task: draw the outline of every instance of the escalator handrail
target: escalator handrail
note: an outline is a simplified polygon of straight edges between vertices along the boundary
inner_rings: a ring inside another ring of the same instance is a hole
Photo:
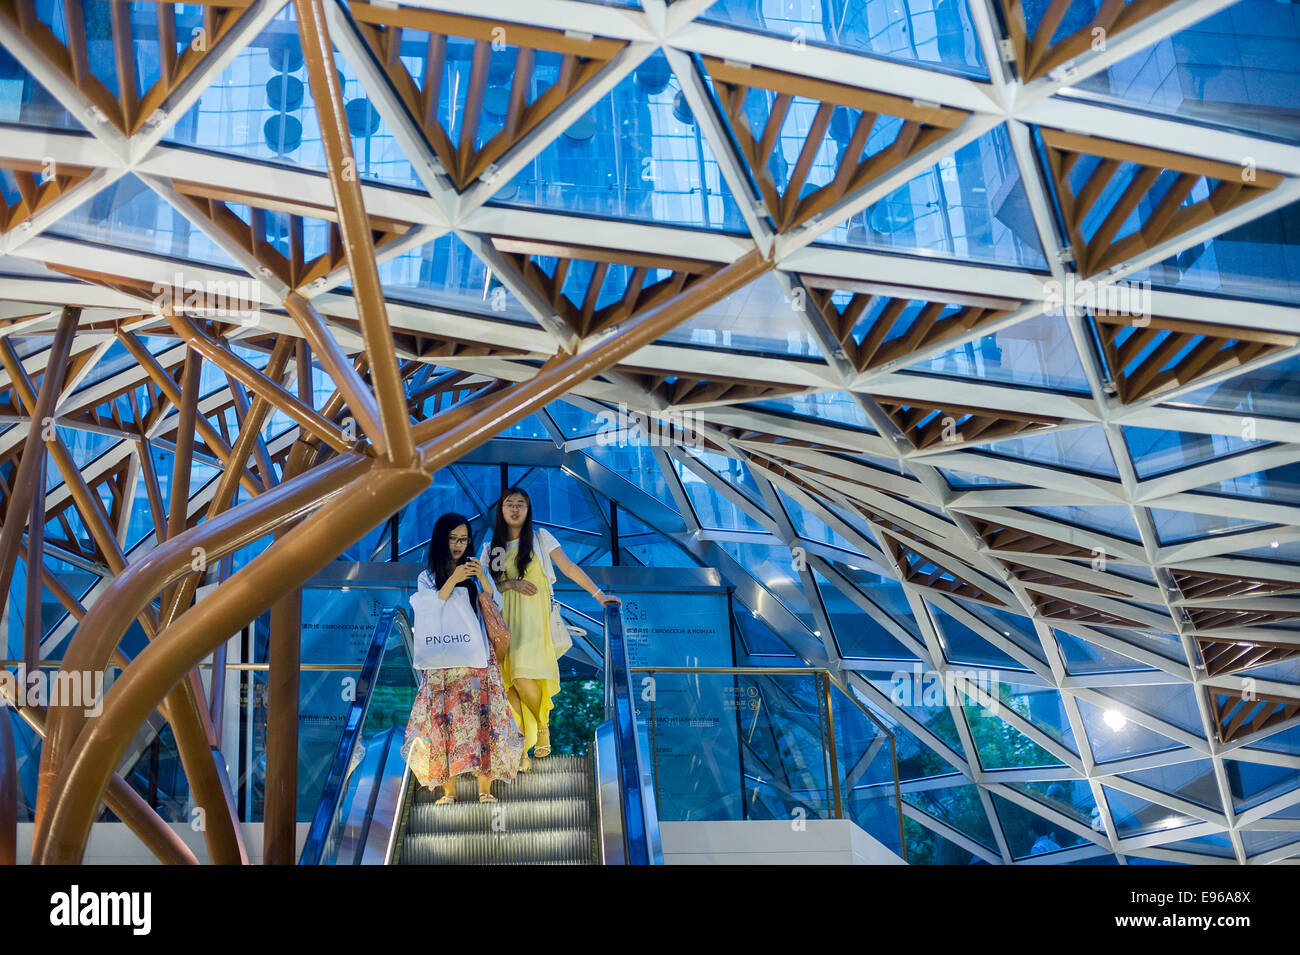
[[[605,641],[604,668],[606,695],[606,720],[612,724],[617,759],[618,785],[627,863],[634,865],[662,864],[657,809],[645,770],[648,764],[636,728],[632,681],[624,633],[621,606],[614,604],[604,606]]]
[[[351,757],[359,738],[372,697],[372,691],[393,628],[400,619],[409,626],[404,610],[399,606],[383,610],[376,627],[359,675],[356,690],[330,770],[299,861],[299,865],[319,865],[324,854],[332,822],[336,818],[346,787]]]

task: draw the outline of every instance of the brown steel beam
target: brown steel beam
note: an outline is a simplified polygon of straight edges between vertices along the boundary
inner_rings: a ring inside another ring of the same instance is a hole
[[[180,389],[155,358],[133,333],[118,331],[117,337],[146,372],[168,401],[179,408],[181,401]],[[213,454],[225,467],[229,467],[231,454],[230,448],[207,419],[201,416],[195,421],[198,433]],[[250,472],[240,475],[241,484],[252,496],[263,492],[263,487]]]
[[[31,413],[29,429],[8,502],[8,519],[0,530],[0,593],[7,597],[15,566],[24,523],[23,517],[27,515],[43,472],[41,465],[46,453],[43,436],[48,418],[52,430],[53,418],[80,312],[78,308],[66,307],[62,310],[47,360],[46,370],[33,404],[29,405]],[[14,392],[18,391],[20,381],[28,382],[28,376],[10,342],[0,340],[0,360],[9,376]]]
[[[268,654],[268,686],[264,820],[264,865],[293,865],[295,861],[297,809],[299,699],[301,649],[301,588],[294,588],[271,606]],[[277,541],[283,540],[285,535],[277,535]]]
[[[383,290],[379,279],[371,231],[363,200],[343,98],[322,0],[294,0],[300,40],[307,66],[342,237],[350,273],[382,429],[382,434],[370,435],[375,448],[392,463],[406,467],[414,463],[415,453],[403,384],[399,374],[396,351],[386,313]]]

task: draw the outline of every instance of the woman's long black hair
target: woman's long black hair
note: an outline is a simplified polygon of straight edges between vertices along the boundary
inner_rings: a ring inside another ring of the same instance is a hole
[[[473,531],[469,520],[458,513],[445,513],[437,519],[433,527],[427,555],[427,568],[435,581],[437,589],[441,589],[457,564],[463,563],[474,555]],[[452,561],[449,540],[450,532],[463,524],[466,529],[470,539],[465,551],[459,561]],[[472,607],[476,604],[478,593],[477,583],[471,576],[457,585],[468,589]]]
[[[522,496],[527,503],[527,515],[520,532],[516,557],[516,568],[521,578],[525,575],[533,557],[533,510],[529,496],[521,487],[510,487],[504,491],[494,507],[495,520],[489,556],[489,571],[498,582],[505,577],[504,555],[510,540],[508,527],[504,519],[503,506],[505,499],[516,494]],[[499,562],[497,555],[502,555]]]

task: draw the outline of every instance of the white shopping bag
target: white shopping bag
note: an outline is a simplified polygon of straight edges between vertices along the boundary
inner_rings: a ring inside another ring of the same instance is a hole
[[[471,606],[466,588],[456,587],[450,600],[443,602],[434,590],[420,590],[410,598],[414,611],[414,666],[419,669],[442,669],[454,667],[485,668],[488,661],[486,638],[476,613]]]

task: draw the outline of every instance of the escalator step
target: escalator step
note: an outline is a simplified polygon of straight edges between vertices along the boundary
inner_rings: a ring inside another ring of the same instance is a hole
[[[491,792],[502,802],[514,802],[536,798],[585,797],[592,791],[592,780],[590,772],[564,771],[518,773],[513,781],[494,781]],[[472,776],[466,775],[458,778],[456,794],[458,802],[477,801],[477,782]],[[439,796],[439,792],[418,787],[415,794],[415,805],[433,803]]]
[[[406,832],[412,835],[447,833],[485,833],[539,830],[587,829],[590,822],[590,804],[584,797],[514,801],[501,801],[497,803],[459,802],[449,805],[435,805],[427,802],[413,806]]]
[[[405,865],[468,864],[594,864],[591,835],[584,827],[546,831],[527,831],[496,833],[408,834],[404,840],[401,862]]]

